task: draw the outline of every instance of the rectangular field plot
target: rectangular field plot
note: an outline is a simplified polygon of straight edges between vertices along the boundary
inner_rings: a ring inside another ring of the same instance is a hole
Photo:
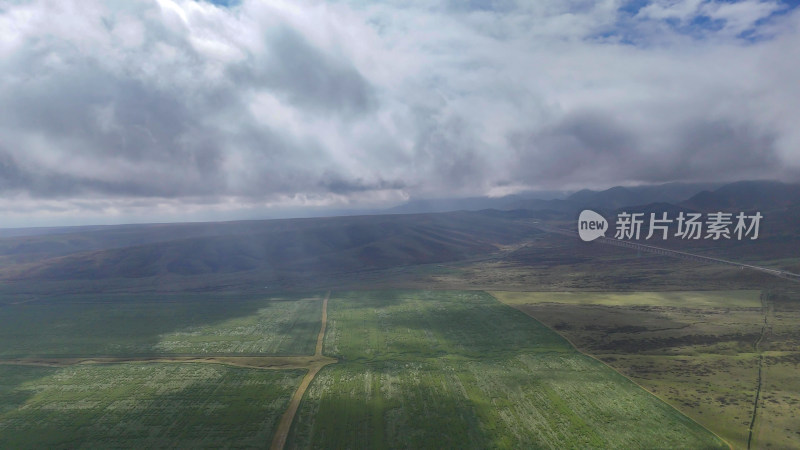
[[[516,354],[522,350],[564,352],[570,353],[574,351],[567,341],[544,327],[538,326],[528,317],[516,310],[500,303],[484,292],[455,291],[379,291],[375,292],[333,293],[329,303],[328,320],[323,352],[327,356],[338,357],[342,362],[417,361],[424,358],[491,359]]]
[[[131,296],[122,300],[104,301],[103,297],[93,296],[32,302],[0,308],[0,358],[95,356],[136,356],[190,354],[213,354],[298,355],[313,354],[321,315],[321,297],[270,298],[258,297],[222,297],[200,294],[196,296],[174,298],[166,297]]]
[[[384,292],[334,294],[329,303],[325,353],[339,358],[341,363],[324,368],[312,383],[302,403],[288,442],[290,448],[338,447],[345,448],[726,448],[719,438],[604,365],[579,353],[558,335],[522,313],[500,303],[487,294],[475,292]]]
[[[199,448],[265,448],[271,441],[273,431],[291,396],[301,381],[304,370],[274,371],[237,368],[213,364],[166,364],[79,365],[59,369],[0,365],[0,448]]]

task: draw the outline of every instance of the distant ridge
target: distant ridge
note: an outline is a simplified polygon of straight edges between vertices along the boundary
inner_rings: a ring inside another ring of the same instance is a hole
[[[666,214],[673,218],[681,211],[760,211],[764,213],[762,236],[756,244],[774,254],[794,255],[800,243],[800,185],[769,181],[743,181],[703,190],[709,184],[687,184],[673,183],[657,186],[617,187],[602,191],[579,191],[565,199],[536,200],[513,197],[501,208],[484,208],[480,211],[414,214],[394,214],[252,221],[131,225],[50,229],[35,235],[0,237],[0,280],[99,280],[104,279],[203,276],[214,274],[245,274],[260,281],[281,279],[297,273],[308,277],[489,257],[502,247],[519,244],[537,234],[535,221],[571,221],[582,207],[594,209],[612,219],[620,211]],[[529,204],[529,208],[512,208],[513,202]],[[476,206],[483,205],[473,199],[466,202]],[[687,199],[679,200],[688,192],[693,192]]]
[[[519,209],[518,205],[530,200],[535,201],[546,201],[565,198],[569,191],[537,191],[523,194],[517,194],[500,197],[479,197],[457,198],[419,199],[413,200],[401,205],[386,210],[387,213],[396,214],[445,212],[458,211],[476,211],[488,209],[506,210]]]
[[[725,185],[713,191],[706,190],[698,193],[680,204],[689,208],[700,210],[739,211],[764,210],[771,210],[800,205],[800,184],[789,184],[773,181],[741,181]]]
[[[599,191],[585,189],[564,197],[554,190],[540,193],[531,193],[526,196],[514,195],[498,198],[478,197],[458,199],[426,199],[414,200],[389,210],[389,213],[441,212],[462,210],[469,211],[492,209],[504,211],[525,209],[539,211],[547,210],[565,213],[571,213],[577,210],[589,208],[605,210],[615,210],[624,206],[641,205],[656,203],[680,203],[701,192],[717,189],[725,184],[722,183],[673,183],[637,186],[618,186]]]
[[[719,188],[723,183],[667,183],[667,184],[626,187],[620,186],[601,191],[582,190],[568,197],[566,201],[578,207],[592,207],[600,209],[616,209],[627,206],[652,204],[653,203],[679,203],[702,191]]]
[[[514,243],[536,232],[530,225],[472,212],[453,213],[369,216],[199,224],[170,224],[167,233],[155,226],[130,226],[119,242],[93,233],[28,237],[24,248],[14,246],[16,239],[0,239],[0,259],[26,256],[31,259],[0,270],[0,278],[11,280],[95,280],[113,278],[137,278],[256,272],[268,280],[283,272],[327,274],[460,260],[496,252],[499,245]]]

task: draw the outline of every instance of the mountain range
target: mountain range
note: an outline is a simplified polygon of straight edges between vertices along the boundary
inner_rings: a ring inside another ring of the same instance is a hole
[[[290,274],[336,274],[488,257],[504,246],[517,245],[540,233],[534,222],[542,220],[568,224],[582,208],[591,208],[608,215],[627,209],[640,212],[719,211],[762,211],[768,225],[762,245],[767,249],[781,249],[781,254],[791,254],[800,239],[800,185],[768,181],[745,181],[723,185],[671,183],[657,186],[617,187],[602,191],[582,190],[562,199],[535,199],[508,198],[503,208],[422,214],[391,214],[317,218],[227,222],[75,227],[0,231],[0,281],[27,283],[37,280],[92,280],[200,276],[247,273],[255,279],[274,280]],[[487,206],[472,199],[462,205]]]

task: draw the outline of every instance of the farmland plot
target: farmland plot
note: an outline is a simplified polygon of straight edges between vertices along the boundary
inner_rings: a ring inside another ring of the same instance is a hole
[[[272,371],[236,368],[213,364],[131,364],[113,365],[81,365],[58,369],[0,365],[0,448],[106,448],[113,447],[146,448],[161,447],[214,448],[229,447],[262,448],[269,443],[278,420],[305,372],[298,370]]]
[[[412,448],[484,448],[579,447],[638,448],[666,447],[725,448],[724,443],[694,422],[602,364],[579,353],[555,333],[516,310],[501,304],[487,294],[475,292],[411,292],[379,291],[334,295],[330,302],[324,353],[340,359],[340,364],[325,368],[314,380],[299,411],[288,442],[290,448],[327,447]]]
[[[320,325],[321,297],[270,298],[251,296],[230,298],[207,295],[197,295],[187,298],[139,295],[125,300],[107,300],[102,296],[87,295],[79,298],[53,298],[45,302],[32,302],[0,308],[0,358],[99,356],[127,356],[186,354],[227,354],[292,355],[313,354],[315,345],[315,334]]]
[[[189,327],[175,332],[162,334],[159,341],[154,347],[157,352],[176,354],[224,354],[228,355],[241,354],[296,355],[314,354],[315,334],[320,328],[321,298],[306,298],[297,300],[268,302],[251,314],[226,320],[218,323]]]

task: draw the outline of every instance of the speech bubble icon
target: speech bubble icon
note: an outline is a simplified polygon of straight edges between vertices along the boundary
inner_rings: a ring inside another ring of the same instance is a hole
[[[591,210],[584,210],[579,214],[578,225],[578,232],[581,239],[587,243],[605,235],[608,227],[608,223],[604,217],[597,213]]]

